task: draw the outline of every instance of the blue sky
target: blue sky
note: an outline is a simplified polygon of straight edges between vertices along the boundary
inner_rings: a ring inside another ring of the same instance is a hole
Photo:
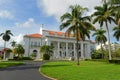
[[[94,11],[93,7],[97,5],[101,5],[101,0],[0,0],[0,33],[5,32],[5,30],[10,29],[11,31],[14,35],[11,40],[15,40],[19,43],[21,43],[23,40],[23,35],[33,33],[39,33],[39,29],[42,23],[43,25],[44,23],[44,29],[53,30],[59,31],[60,20],[59,19],[62,14],[70,10],[68,10],[69,5],[74,4],[79,4],[84,7],[88,7],[89,8],[89,12],[87,14],[89,15],[94,12]],[[0,39],[0,46],[3,46],[3,41],[4,40]],[[111,41],[113,42],[116,40],[112,38],[111,37]],[[94,26],[98,27],[99,25],[97,24]],[[91,39],[93,39],[92,37]]]

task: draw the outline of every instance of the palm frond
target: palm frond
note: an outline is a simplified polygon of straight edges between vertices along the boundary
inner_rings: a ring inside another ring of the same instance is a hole
[[[66,19],[71,19],[72,17],[70,13],[65,13],[64,15],[63,13],[63,17],[62,15],[60,19],[61,19],[61,22],[65,20]]]
[[[66,28],[71,25],[72,20],[71,22],[71,20],[67,20],[67,21],[62,23],[60,26],[60,30],[62,30]]]
[[[91,21],[91,17],[90,16],[86,16],[79,19],[82,21],[88,21],[86,20]]]
[[[4,33],[1,33],[0,36],[4,35]]]

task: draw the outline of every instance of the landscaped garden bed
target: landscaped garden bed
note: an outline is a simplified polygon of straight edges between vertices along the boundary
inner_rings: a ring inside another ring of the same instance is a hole
[[[61,61],[59,62],[49,62],[45,64],[41,67],[41,72],[46,75],[57,79],[60,80],[120,80],[120,65],[112,64],[107,63],[109,62],[105,62],[89,61],[82,61],[79,66],[75,64],[77,63],[75,62],[71,62]]]

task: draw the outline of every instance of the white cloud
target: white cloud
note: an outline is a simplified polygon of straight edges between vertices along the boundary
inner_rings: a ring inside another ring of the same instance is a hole
[[[21,44],[23,41],[23,34],[19,34],[18,36],[13,36],[11,40],[13,40],[17,42],[17,44]]]
[[[15,26],[20,27],[32,27],[37,26],[37,25],[34,20],[33,18],[29,18],[28,20],[22,23],[17,23],[19,22],[15,23]]]
[[[99,5],[101,4],[101,0],[38,0],[37,3],[39,8],[43,10],[45,14],[46,12],[47,16],[54,16],[58,21],[60,17],[60,16],[66,12],[68,11],[69,5],[79,4],[80,5],[84,7],[88,7],[90,10],[90,12],[88,14],[92,13],[93,11],[94,6]]]
[[[0,48],[2,46],[3,48],[4,42],[0,36]]]
[[[11,19],[14,17],[12,13],[9,11],[5,10],[1,10],[0,13],[0,18],[4,18]]]
[[[13,40],[16,41],[17,44],[23,44],[23,34],[19,34],[18,36],[11,36],[11,39],[6,43],[6,47],[10,47],[9,48],[11,47],[11,43]],[[4,45],[4,41],[0,36],[0,47],[3,47]]]

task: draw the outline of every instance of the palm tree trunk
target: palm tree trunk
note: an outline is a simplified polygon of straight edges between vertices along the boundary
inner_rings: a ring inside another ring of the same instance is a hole
[[[108,34],[108,42],[109,54],[109,60],[113,59],[111,57],[111,51],[110,40],[110,36],[108,26],[106,21],[105,24],[106,22],[106,26]]]
[[[5,51],[6,45],[6,41],[4,41],[4,52],[3,59],[4,61],[6,57],[4,56],[6,55]]]
[[[101,47],[102,59],[104,59],[104,56],[102,44],[101,42]]]
[[[81,57],[83,61],[85,58],[85,45],[83,39],[81,42]]]
[[[83,60],[85,60],[85,46],[84,41],[82,41],[83,43]]]

